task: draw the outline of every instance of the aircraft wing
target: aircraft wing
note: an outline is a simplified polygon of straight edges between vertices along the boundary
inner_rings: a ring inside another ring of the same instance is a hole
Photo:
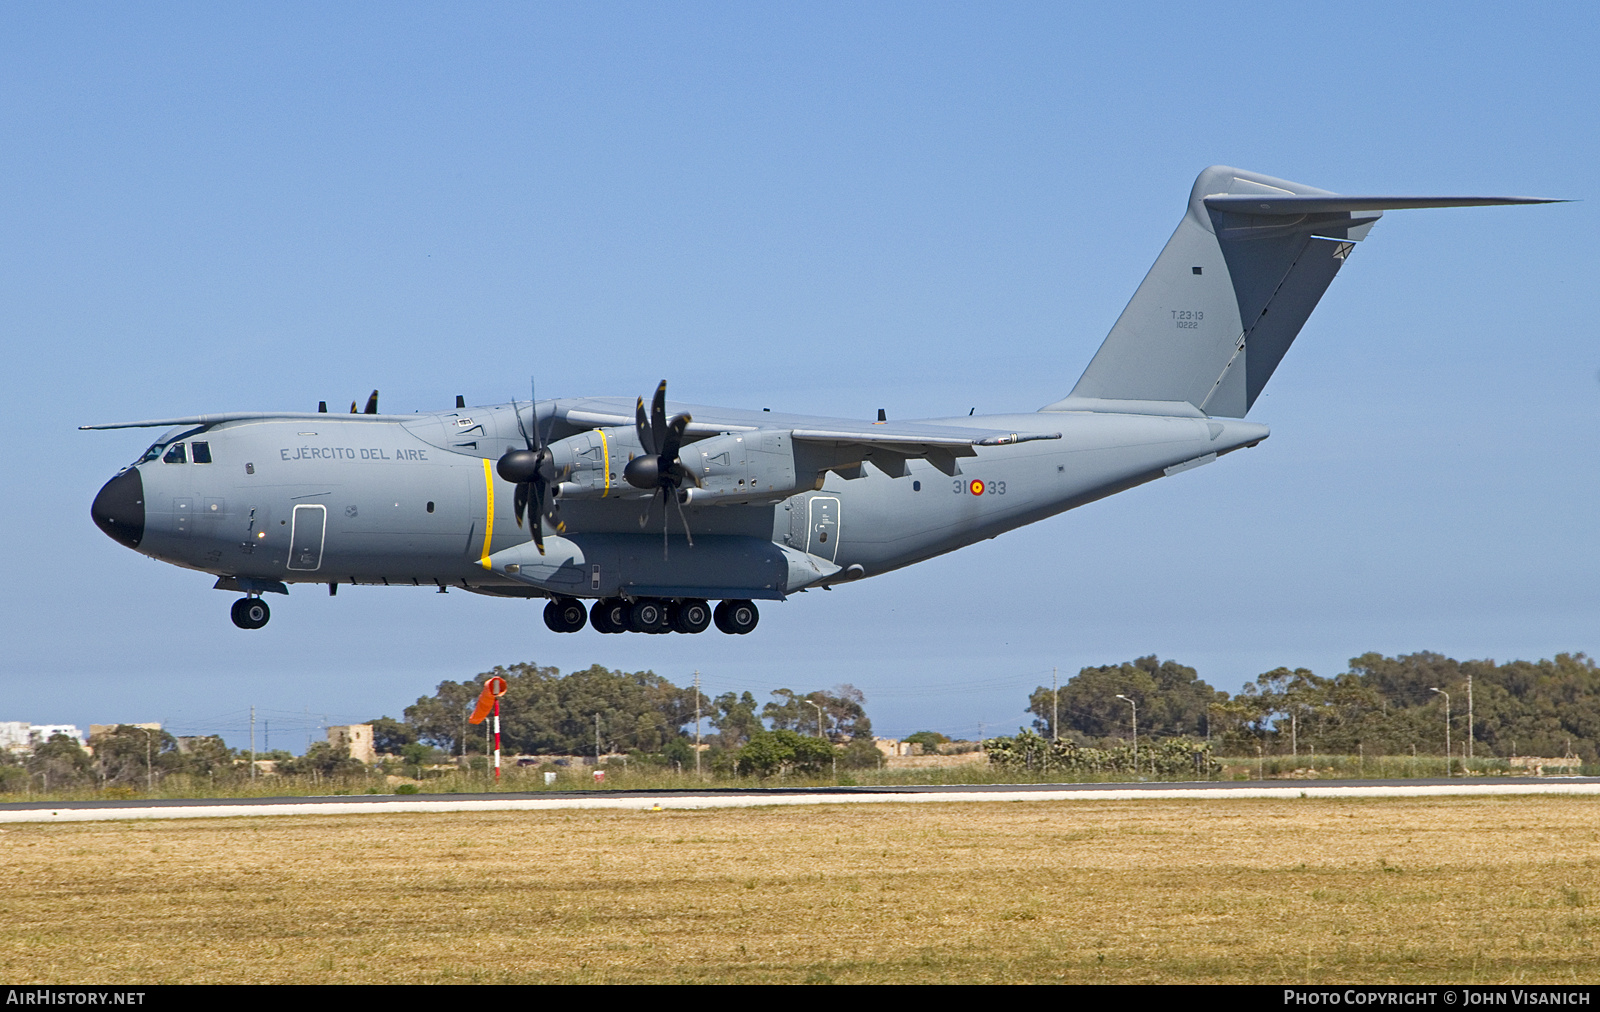
[[[923,458],[948,475],[959,473],[956,458],[976,456],[977,446],[994,446],[1044,439],[1060,439],[1061,433],[1005,433],[983,428],[912,422],[872,422],[689,405],[670,405],[671,411],[687,411],[693,418],[686,431],[693,436],[710,436],[724,433],[775,430],[786,431],[797,444],[813,446],[824,467],[853,477],[867,461],[894,477],[906,475],[906,460]],[[563,406],[557,411],[574,427],[631,426],[634,422],[633,404],[597,398]]]

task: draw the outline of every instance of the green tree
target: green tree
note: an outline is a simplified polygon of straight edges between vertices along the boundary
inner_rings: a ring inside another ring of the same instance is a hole
[[[118,724],[114,729],[94,737],[91,743],[94,749],[94,765],[103,783],[143,787],[169,773],[182,771],[186,763],[178,751],[176,739],[165,731]]]
[[[91,783],[93,779],[91,758],[76,739],[61,733],[57,733],[36,747],[26,763],[27,771],[38,778],[45,790],[57,789]]]
[[[839,753],[839,765],[847,769],[874,769],[883,767],[884,757],[871,737],[858,737],[851,740]]]
[[[468,682],[442,682],[433,697],[424,697],[405,711],[407,725],[414,730],[417,740],[460,754],[484,751],[485,726],[466,723],[487,679],[498,676],[506,681],[506,692],[500,699],[502,750],[514,754],[593,754],[597,714],[602,749],[636,750],[654,754],[685,734],[683,726],[694,718],[695,690],[681,688],[650,671],[621,673],[598,665],[562,676],[557,668],[524,663],[497,667]],[[702,708],[710,710],[709,700],[701,698]]]
[[[404,746],[416,740],[416,729],[409,724],[385,716],[369,721],[373,729],[374,749],[378,754],[397,755]]]
[[[818,690],[800,695],[786,688],[772,692],[774,700],[763,707],[762,716],[774,730],[793,730],[799,732],[818,730],[820,708],[821,732],[829,741],[840,744],[859,737],[872,738],[871,723],[864,710],[865,696],[851,684],[840,684],[831,691]]]
[[[803,735],[787,729],[756,732],[739,750],[735,760],[738,773],[766,777],[782,772],[818,773],[831,766],[838,753],[826,739]]]
[[[469,742],[475,743],[481,734],[467,722],[481,689],[481,684],[444,681],[437,686],[435,694],[430,697],[419,697],[416,703],[404,709],[405,721],[417,741],[437,747],[452,755],[465,755]]]
[[[764,726],[757,712],[758,703],[748,690],[740,694],[728,692],[716,697],[713,703],[714,709],[710,719],[711,726],[717,729],[717,744],[723,749],[729,751],[737,750],[754,734],[764,730]]]
[[[278,772],[294,775],[309,775],[314,773],[324,777],[343,777],[365,775],[367,771],[366,765],[351,757],[347,747],[335,747],[326,741],[313,743],[302,756],[290,760],[279,765]]]
[[[1163,737],[1185,735],[1204,737],[1210,706],[1226,702],[1229,697],[1198,678],[1196,669],[1151,655],[1124,664],[1083,668],[1060,689],[1059,710],[1063,734],[1070,730],[1090,740],[1131,737],[1131,707],[1117,695],[1125,695],[1138,703],[1139,736]],[[1037,716],[1033,728],[1047,738],[1056,737],[1050,723],[1054,703],[1050,687],[1039,686],[1030,697],[1028,710]]]
[[[938,746],[947,743],[950,739],[944,735],[933,731],[919,731],[907,736],[901,740],[904,742],[921,746],[921,751],[925,754],[932,754],[937,752]]]

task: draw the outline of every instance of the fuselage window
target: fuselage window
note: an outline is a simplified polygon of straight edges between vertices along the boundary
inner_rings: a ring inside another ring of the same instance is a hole
[[[209,446],[209,442],[197,441],[192,443],[192,461],[197,464],[208,464],[212,462]]]
[[[186,463],[186,453],[185,444],[181,442],[175,442],[169,447],[162,460],[167,463]]]

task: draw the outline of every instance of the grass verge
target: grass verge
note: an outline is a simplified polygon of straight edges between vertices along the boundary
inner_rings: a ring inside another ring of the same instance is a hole
[[[650,812],[534,812],[8,825],[0,834],[0,977],[20,983],[387,982],[1562,982],[1591,979],[1600,931],[1600,800],[1580,796],[1448,799],[1166,801],[844,806]]]

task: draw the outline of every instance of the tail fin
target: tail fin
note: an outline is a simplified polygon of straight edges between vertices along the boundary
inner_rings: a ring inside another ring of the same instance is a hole
[[[1532,197],[1402,197],[1346,196],[1231,167],[1213,166],[1200,173],[1190,195],[1187,213],[1068,398],[1042,410],[1095,409],[1097,400],[1184,402],[1211,416],[1244,417],[1357,242],[1388,209],[1553,202]]]

